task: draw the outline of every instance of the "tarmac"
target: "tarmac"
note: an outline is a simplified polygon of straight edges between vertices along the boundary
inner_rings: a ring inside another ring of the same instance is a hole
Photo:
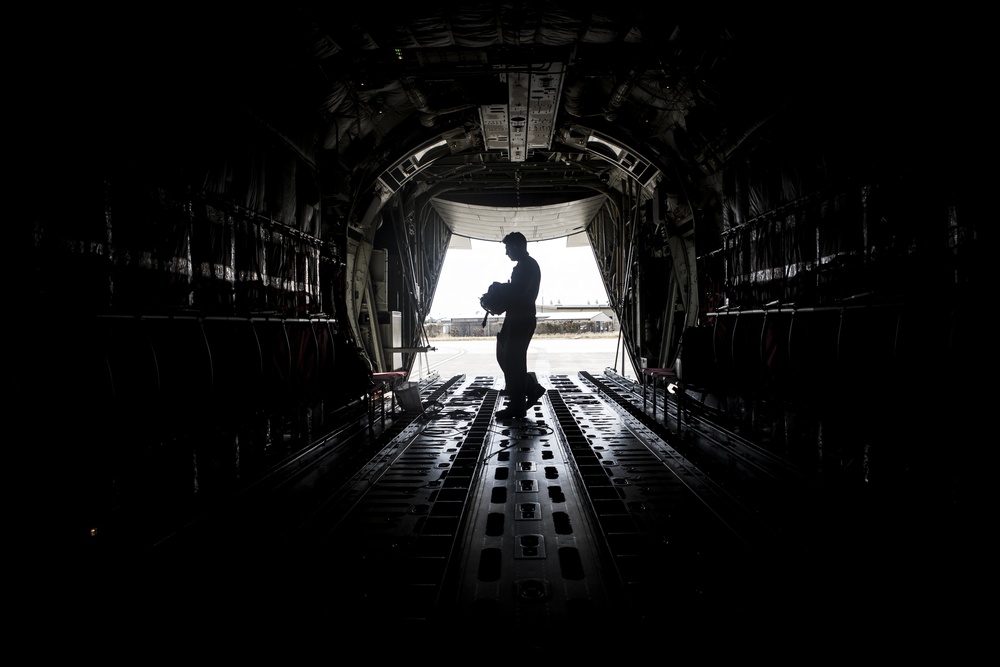
[[[635,374],[617,336],[594,336],[584,335],[577,337],[553,336],[535,336],[529,346],[527,360],[528,370],[535,373],[540,379],[550,375],[575,375],[582,371],[600,374],[607,368],[613,368],[621,374],[633,378]],[[494,336],[478,338],[435,338],[429,340],[430,350],[418,356],[412,367],[410,377],[414,380],[420,380],[436,370],[443,378],[463,374],[469,376],[503,376],[495,355],[496,341]]]

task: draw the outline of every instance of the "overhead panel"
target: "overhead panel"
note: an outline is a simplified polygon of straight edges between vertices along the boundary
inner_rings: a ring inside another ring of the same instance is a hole
[[[561,238],[585,231],[602,207],[606,198],[604,194],[568,202],[545,206],[506,208],[468,204],[438,198],[432,199],[432,204],[442,219],[455,235],[487,241],[499,241],[509,232],[520,231],[530,242]]]
[[[511,162],[523,162],[536,149],[548,150],[551,146],[555,127],[555,119],[564,76],[564,65],[560,63],[534,64],[525,70],[510,70],[502,74],[508,85],[508,98],[505,104],[481,105],[480,110],[480,120],[487,149],[503,152]]]
[[[503,104],[485,105],[480,107],[480,122],[482,127],[485,145],[488,150],[509,153],[510,149],[510,142],[508,116],[508,106]]]

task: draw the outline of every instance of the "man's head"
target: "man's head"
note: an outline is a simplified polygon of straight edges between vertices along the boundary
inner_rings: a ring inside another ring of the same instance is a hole
[[[511,232],[505,236],[502,240],[506,248],[506,253],[509,258],[513,260],[518,260],[527,255],[527,239],[521,232]]]

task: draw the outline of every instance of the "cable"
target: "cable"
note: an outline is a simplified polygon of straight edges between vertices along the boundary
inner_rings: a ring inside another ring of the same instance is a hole
[[[536,423],[522,428],[517,435],[517,439],[524,439],[553,434],[555,430],[544,424],[538,424]],[[513,439],[514,435],[512,432],[511,436]]]
[[[479,464],[484,464],[491,458],[508,449],[521,441],[554,433],[554,429],[543,423],[540,424],[536,422],[522,427],[508,426],[497,429],[496,425],[491,425],[490,430],[494,434],[506,437],[505,444],[495,451],[479,460]]]
[[[490,454],[480,459],[478,463],[483,466],[491,457],[499,455],[502,452],[510,448],[517,440],[507,440],[508,444],[502,446],[498,449]]]

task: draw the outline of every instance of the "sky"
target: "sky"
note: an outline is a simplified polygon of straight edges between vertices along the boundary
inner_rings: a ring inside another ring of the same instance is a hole
[[[478,299],[494,281],[507,282],[515,263],[507,257],[502,242],[472,240],[471,249],[449,248],[444,263],[440,280],[430,310],[430,316],[435,319],[455,317],[473,317],[483,314]],[[572,305],[607,303],[608,299],[590,245],[567,247],[567,238],[548,241],[528,242],[528,253],[538,261],[541,269],[541,282],[538,303]]]

